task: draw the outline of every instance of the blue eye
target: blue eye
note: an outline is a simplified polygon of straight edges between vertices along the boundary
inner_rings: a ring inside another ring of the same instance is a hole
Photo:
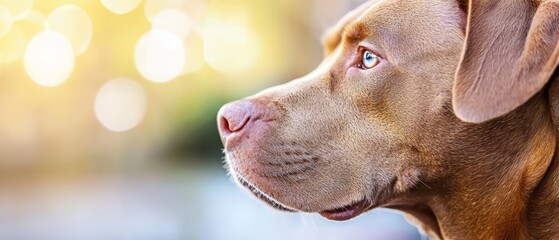
[[[366,69],[370,69],[378,65],[380,61],[380,57],[372,52],[367,50],[363,52],[362,61],[362,66]]]

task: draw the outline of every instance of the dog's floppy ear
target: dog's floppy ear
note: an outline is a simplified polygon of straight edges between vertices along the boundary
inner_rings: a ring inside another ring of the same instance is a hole
[[[544,87],[552,75],[559,62],[559,0],[470,0],[468,4],[468,18],[465,44],[461,59],[456,73],[453,92],[453,105],[454,111],[459,118],[466,122],[481,123],[505,115],[523,104]]]

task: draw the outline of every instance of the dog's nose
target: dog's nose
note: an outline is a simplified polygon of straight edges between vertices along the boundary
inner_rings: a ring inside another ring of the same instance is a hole
[[[252,112],[251,114],[252,105],[249,101],[241,100],[224,105],[218,112],[218,126],[220,134],[223,139],[229,135],[236,132],[240,132],[247,127],[247,123],[250,121]]]

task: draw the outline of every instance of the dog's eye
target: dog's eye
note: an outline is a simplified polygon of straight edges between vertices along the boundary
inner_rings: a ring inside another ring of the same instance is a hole
[[[367,50],[366,49],[363,53],[362,60],[362,68],[365,69],[370,69],[378,65],[380,61],[380,57],[372,52]]]

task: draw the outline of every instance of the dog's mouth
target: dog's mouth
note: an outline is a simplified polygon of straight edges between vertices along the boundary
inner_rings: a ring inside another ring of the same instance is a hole
[[[297,211],[293,209],[284,205],[271,197],[259,189],[251,183],[238,174],[236,178],[238,180],[240,184],[246,188],[251,191],[252,194],[275,209],[282,211],[292,212],[296,212]]]
[[[345,221],[353,218],[357,216],[371,208],[370,202],[364,199],[359,201],[358,201],[340,208],[329,210],[319,212],[320,215],[328,219],[336,221]],[[268,195],[262,191],[240,175],[237,175],[236,178],[240,184],[251,192],[255,196],[270,206],[276,209],[281,211],[292,212],[298,211],[287,206],[286,206]]]
[[[328,219],[338,221],[343,221],[351,219],[359,215],[365,211],[370,207],[370,202],[364,199],[359,201],[358,201],[340,208],[324,211],[319,212],[320,215]]]

